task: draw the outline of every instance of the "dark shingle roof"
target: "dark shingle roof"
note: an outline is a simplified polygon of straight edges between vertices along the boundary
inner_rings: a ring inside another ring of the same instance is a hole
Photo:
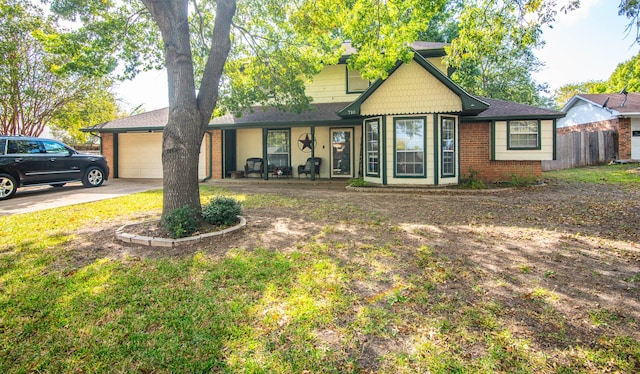
[[[342,103],[331,103],[311,104],[311,109],[302,113],[286,112],[270,107],[255,107],[246,111],[239,117],[230,114],[220,117],[213,118],[208,127],[212,128],[258,127],[270,125],[307,126],[311,123],[317,125],[339,123],[345,124],[353,122],[342,119],[337,113],[350,103],[344,102]],[[100,124],[83,130],[93,132],[106,132],[158,130],[162,130],[168,121],[169,108],[164,108]]]
[[[302,125],[311,123],[316,124],[327,124],[339,121],[344,121],[337,113],[349,104],[348,102],[342,102],[340,103],[329,103],[311,104],[311,110],[300,113],[282,111],[272,107],[254,107],[250,110],[243,112],[242,116],[238,117],[230,114],[220,117],[215,118],[210,122],[210,127],[229,127],[246,126],[277,125]]]
[[[83,129],[83,131],[93,131],[108,132],[111,130],[162,130],[168,121],[169,112],[169,108],[163,108],[161,109],[155,110],[107,122],[93,126],[89,128]]]
[[[480,97],[478,99],[489,104],[489,108],[476,115],[463,117],[464,121],[484,120],[515,119],[551,119],[564,117],[565,113],[559,111],[532,106],[518,103],[495,99]]]

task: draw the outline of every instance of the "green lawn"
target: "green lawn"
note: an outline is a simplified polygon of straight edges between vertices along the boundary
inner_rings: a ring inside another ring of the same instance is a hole
[[[636,163],[629,164],[621,164],[583,167],[556,171],[543,172],[545,177],[554,178],[559,178],[566,181],[603,184],[604,183],[617,183],[629,185],[636,184],[640,181],[640,164]]]
[[[554,358],[530,348],[529,341],[504,326],[510,312],[506,306],[484,296],[479,280],[487,275],[470,265],[439,256],[429,247],[412,248],[420,274],[384,274],[386,262],[398,256],[393,242],[359,248],[368,263],[359,268],[335,255],[343,243],[324,243],[316,237],[298,244],[295,251],[249,250],[233,249],[220,256],[205,248],[189,255],[156,259],[124,256],[119,259],[103,257],[79,265],[73,254],[82,250],[81,231],[159,215],[162,197],[158,191],[33,213],[0,217],[0,373],[42,372],[134,372],[145,373],[226,372],[339,373],[364,371],[357,359],[366,353],[353,342],[369,335],[369,343],[393,342],[397,335],[414,335],[413,348],[386,355],[378,366],[382,372],[484,373],[503,372],[535,373],[540,372],[576,373],[614,370],[631,373],[640,367],[640,343],[627,336],[603,337],[596,347],[589,343],[556,352]],[[554,178],[598,182],[628,182],[631,166],[614,166],[546,174]],[[300,199],[266,195],[238,195],[210,187],[202,187],[203,199],[224,193],[242,200],[245,207],[267,211],[273,206],[298,207],[308,203]],[[556,302],[555,292],[539,286],[528,298],[547,323],[557,324],[557,335],[567,328],[550,306]],[[453,293],[434,294],[434,289],[454,280],[468,282],[467,292],[477,294],[477,302],[470,304],[459,302]],[[351,290],[352,285],[371,280],[395,285],[388,291],[364,299]],[[355,210],[354,224],[376,229],[385,218]],[[329,216],[338,208],[329,203],[312,206],[311,216]],[[594,317],[609,323],[613,317],[604,310]],[[468,352],[466,346],[484,346],[480,351]],[[516,272],[529,273],[531,268],[519,267]],[[548,270],[544,277],[555,277],[557,273]],[[428,313],[415,313],[416,304]]]

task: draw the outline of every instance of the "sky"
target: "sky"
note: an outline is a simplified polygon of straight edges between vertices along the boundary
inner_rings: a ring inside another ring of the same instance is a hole
[[[548,83],[551,91],[566,84],[583,82],[591,80],[607,80],[619,63],[629,60],[640,51],[640,46],[633,44],[635,30],[627,36],[626,27],[629,21],[625,17],[617,15],[619,0],[581,0],[581,8],[567,14],[558,14],[553,28],[544,28],[543,35],[546,45],[540,50],[536,51],[536,55],[546,65],[538,72],[533,74],[533,78],[539,83]],[[121,83],[116,92],[123,102],[124,109],[130,110],[140,105],[147,111],[168,107],[167,80],[165,71],[153,71],[141,74],[133,80]]]

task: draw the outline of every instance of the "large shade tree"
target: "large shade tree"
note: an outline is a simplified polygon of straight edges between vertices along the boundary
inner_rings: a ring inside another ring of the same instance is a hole
[[[68,128],[69,122],[58,121],[87,101],[90,96],[101,96],[115,102],[114,96],[109,92],[111,81],[107,79],[99,79],[72,71],[63,71],[59,68],[64,57],[60,55],[48,53],[45,49],[47,35],[55,35],[58,31],[59,27],[55,19],[49,17],[38,7],[28,1],[18,0],[0,0],[0,34],[4,36],[0,42],[0,133],[17,135],[40,136],[44,132],[46,127]],[[76,111],[76,123],[85,122],[93,118],[113,119],[118,110],[106,112],[104,107],[88,106],[81,112]],[[102,116],[96,116],[99,111]]]
[[[168,81],[169,119],[164,131],[162,150],[164,192],[163,215],[186,204],[199,211],[200,207],[197,173],[198,151],[208,124],[216,108],[237,113],[251,105],[260,104],[295,110],[304,110],[311,100],[304,94],[304,84],[328,64],[336,63],[341,53],[341,41],[349,39],[357,51],[347,62],[367,79],[385,78],[390,70],[399,60],[407,61],[413,56],[409,47],[433,16],[442,10],[447,0],[239,0],[174,0],[143,0],[128,2],[101,0],[50,0],[51,8],[56,14],[79,23],[75,31],[50,39],[50,49],[67,54],[69,62],[60,68],[98,74],[113,70],[117,61],[121,61],[122,70],[126,76],[162,63],[166,69]],[[507,0],[523,12],[542,15],[555,5],[554,0]]]

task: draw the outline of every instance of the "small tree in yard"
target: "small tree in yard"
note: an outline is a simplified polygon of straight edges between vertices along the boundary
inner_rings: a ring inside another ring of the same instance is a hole
[[[304,85],[327,64],[336,63],[341,54],[341,41],[349,39],[357,51],[348,61],[349,66],[359,70],[366,79],[385,78],[398,60],[409,61],[413,55],[409,47],[433,15],[442,9],[447,0],[403,0],[391,1],[369,0],[202,0],[143,0],[127,2],[96,0],[50,0],[51,8],[56,14],[82,23],[74,32],[51,39],[50,47],[68,55],[69,63],[64,67],[81,71],[112,71],[117,60],[123,61],[124,75],[131,76],[141,69],[163,65],[167,69],[169,106],[169,118],[164,130],[162,151],[164,195],[163,215],[186,205],[200,211],[197,167],[199,150],[205,131],[216,108],[237,113],[251,105],[262,104],[301,111],[308,107],[309,98],[305,96]],[[542,12],[556,3],[551,0],[536,1],[510,0],[523,5],[522,12]]]

